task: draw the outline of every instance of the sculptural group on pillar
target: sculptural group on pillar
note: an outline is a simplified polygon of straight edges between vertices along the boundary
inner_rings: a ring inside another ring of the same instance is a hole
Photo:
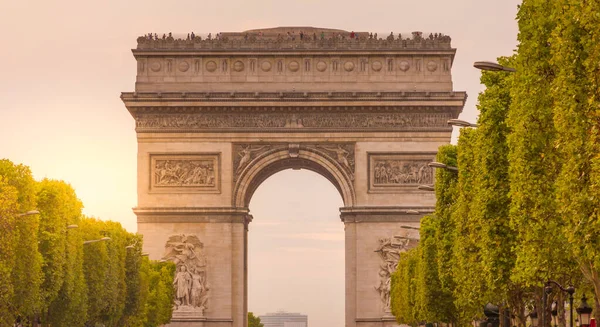
[[[170,236],[165,246],[165,252],[164,259],[176,263],[176,272],[174,282],[175,297],[174,302],[175,307],[173,312],[184,311],[196,311],[202,317],[207,307],[209,287],[207,282],[206,257],[203,251],[203,245],[195,235],[178,234]]]

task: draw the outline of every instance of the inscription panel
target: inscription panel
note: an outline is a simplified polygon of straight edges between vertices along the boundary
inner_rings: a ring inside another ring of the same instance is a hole
[[[203,193],[220,193],[220,154],[216,153],[203,153],[185,154],[150,154],[150,192]]]
[[[413,191],[417,191],[418,185],[430,185],[434,183],[434,170],[427,164],[435,160],[435,152],[403,152],[398,153],[368,153],[368,175],[369,193],[391,193]]]

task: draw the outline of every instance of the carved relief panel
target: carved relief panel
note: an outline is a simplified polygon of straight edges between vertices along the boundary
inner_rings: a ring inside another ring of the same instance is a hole
[[[176,271],[174,279],[174,305],[173,318],[203,317],[206,309],[208,309],[209,290],[209,285],[207,281],[207,260],[204,251],[204,245],[196,235],[177,234],[171,235],[165,245],[165,252],[162,259],[173,262],[176,266]]]
[[[429,185],[434,183],[434,173],[433,168],[429,167],[428,163],[434,161],[435,153],[429,153],[415,152],[407,153],[368,153],[368,180],[370,193],[391,193],[411,191],[417,191],[418,185]]]
[[[220,155],[216,153],[204,153],[200,154],[150,154],[150,191],[155,192],[210,193],[220,193]]]
[[[409,250],[417,246],[420,236],[419,238],[418,228],[406,227],[405,228],[392,237],[384,238],[379,239],[379,245],[375,251],[381,259],[379,270],[379,280],[374,288],[379,293],[384,312],[391,313],[391,303],[390,299],[391,283],[392,274],[396,271],[400,258],[400,254]]]

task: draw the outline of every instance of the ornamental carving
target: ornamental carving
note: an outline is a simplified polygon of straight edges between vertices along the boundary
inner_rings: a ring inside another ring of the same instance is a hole
[[[434,183],[434,170],[427,165],[433,161],[435,154],[431,153],[396,153],[394,154],[369,154],[369,190],[379,192],[390,192],[402,190],[417,190],[417,185],[430,185]]]
[[[272,144],[234,144],[233,149],[233,167],[235,171],[234,176],[234,182],[236,182],[247,167],[252,166],[254,161],[266,154],[288,149],[290,157],[297,157],[300,150],[305,150],[315,152],[330,159],[339,165],[339,167],[347,173],[351,180],[354,180],[355,164],[355,158],[354,143],[320,143],[316,144],[310,143],[291,144],[283,143],[276,143]]]
[[[391,283],[391,276],[396,271],[400,257],[400,254],[415,246],[418,241],[418,236],[414,237],[403,230],[402,235],[395,236],[391,238],[381,238],[379,241],[379,245],[375,251],[380,257],[382,261],[380,265],[378,274],[380,279],[378,285],[374,287],[379,294],[383,306],[384,312],[389,313],[391,312],[391,303],[390,299]]]
[[[378,38],[376,33],[356,32],[353,38],[350,32],[341,32],[337,30],[325,31],[325,35],[320,35],[323,29],[317,27],[311,35],[309,31],[303,38],[291,35],[283,36],[282,31],[269,33],[257,30],[240,33],[220,33],[220,38],[213,38],[211,34],[204,37],[197,35],[180,38],[176,38],[171,35],[162,34],[162,36],[149,34],[137,38],[137,48],[150,50],[173,49],[199,49],[217,51],[225,49],[264,50],[290,49],[299,50],[329,49],[369,50],[392,49],[396,50],[425,49],[451,49],[451,38],[440,33],[430,34],[430,38],[424,38],[420,32],[413,33],[411,37],[403,37],[399,34],[397,38],[392,35],[386,38]]]
[[[190,67],[189,63],[185,61],[183,61],[179,63],[178,68],[180,72],[187,72]]]
[[[156,191],[193,191],[216,192],[219,190],[219,156],[216,154],[170,154],[168,155],[151,155],[151,190]]]
[[[201,114],[140,114],[136,116],[136,127],[139,132],[145,129],[157,130],[166,129],[212,129],[235,128],[270,129],[301,128],[334,129],[343,129],[347,128],[360,129],[385,129],[414,128],[418,129],[435,128],[447,128],[447,121],[453,117],[451,113],[403,113],[399,112],[379,113],[346,113],[342,114],[335,112],[311,113],[284,113],[280,112],[264,113],[220,113],[208,112]]]
[[[196,235],[177,234],[170,236],[165,246],[164,260],[172,261],[176,266],[176,271],[174,280],[175,298],[174,303],[175,305],[173,315],[175,318],[179,315],[188,316],[192,314],[196,316],[203,317],[205,311],[208,307],[209,291],[209,285],[207,281],[207,262],[203,244]]]

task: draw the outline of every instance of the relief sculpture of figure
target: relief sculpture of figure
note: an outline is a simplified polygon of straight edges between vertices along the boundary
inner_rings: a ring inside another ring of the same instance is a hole
[[[190,294],[192,283],[192,279],[190,274],[187,270],[185,265],[181,265],[176,275],[174,280],[174,284],[176,289],[176,304],[180,306],[186,306],[190,305]]]
[[[236,170],[236,174],[239,175],[241,172],[251,160],[252,158],[252,153],[260,151],[268,147],[269,146],[263,146],[259,148],[255,149],[252,149],[250,145],[247,146],[242,148],[238,154],[241,158],[239,162],[238,166]]]
[[[202,317],[207,307],[209,287],[207,282],[206,257],[203,252],[203,245],[195,235],[178,234],[170,236],[165,246],[165,254],[163,259],[174,262],[177,268],[177,272],[174,281],[175,301],[174,316],[180,311],[193,312]]]
[[[214,186],[214,161],[208,160],[156,160],[155,167],[155,185],[162,186]]]
[[[379,274],[380,278],[379,285],[374,287],[376,291],[379,291],[381,301],[384,307],[386,313],[390,312],[390,303],[391,277],[397,267],[401,253],[407,251],[410,240],[405,238],[400,238],[396,237],[395,239],[387,238],[381,238],[379,241],[379,245],[376,251],[384,262],[380,266]]]
[[[352,170],[348,160],[348,156],[350,152],[346,150],[340,145],[336,147],[331,147],[323,145],[319,146],[328,151],[334,152],[336,155],[336,159],[338,163],[349,170]]]

